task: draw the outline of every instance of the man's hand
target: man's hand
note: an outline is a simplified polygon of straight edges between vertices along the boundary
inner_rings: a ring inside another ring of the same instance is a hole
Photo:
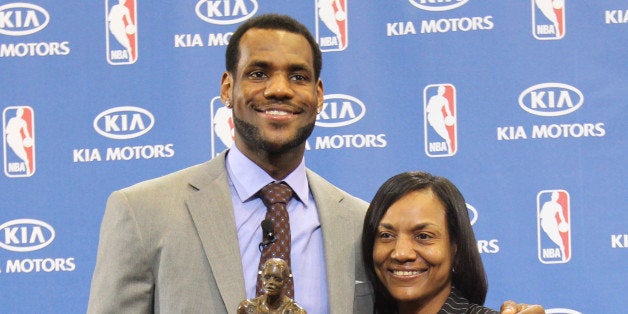
[[[538,305],[518,304],[513,301],[509,300],[503,303],[500,309],[500,314],[513,314],[517,313],[526,314],[545,314],[544,308],[542,306]]]

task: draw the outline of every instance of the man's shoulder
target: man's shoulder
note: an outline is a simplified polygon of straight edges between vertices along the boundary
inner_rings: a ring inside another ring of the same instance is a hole
[[[221,174],[227,173],[224,166],[224,161],[217,157],[208,161],[171,172],[158,177],[152,178],[136,183],[120,190],[126,193],[140,192],[144,191],[188,189],[191,184],[191,186],[206,184]]]
[[[340,199],[345,202],[351,207],[358,208],[361,210],[365,211],[368,206],[367,202],[347,192],[333,184],[312,170],[308,169],[307,172],[308,181],[310,185],[313,195],[321,194],[330,197]]]
[[[224,179],[213,172],[220,172],[212,170],[214,161],[208,161],[203,163],[191,166],[159,177],[146,180],[124,188],[112,192],[108,198],[107,205],[107,211],[115,212],[121,209],[128,208],[132,208],[137,217],[146,217],[145,221],[154,221],[151,216],[161,213],[164,215],[172,215],[174,211],[178,211],[186,208],[184,202],[201,190],[209,192],[217,189],[213,188],[221,185],[228,190],[228,180],[224,174]],[[226,173],[224,169],[222,173]]]

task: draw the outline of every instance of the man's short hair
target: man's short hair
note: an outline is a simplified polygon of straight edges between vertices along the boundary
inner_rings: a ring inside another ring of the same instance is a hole
[[[249,30],[254,28],[258,29],[281,30],[301,35],[308,41],[312,51],[315,80],[319,79],[322,68],[322,53],[316,41],[310,31],[301,23],[290,16],[277,14],[265,14],[249,19],[238,27],[231,37],[225,53],[226,69],[229,73],[236,74],[237,66],[240,56],[240,41],[242,36]]]

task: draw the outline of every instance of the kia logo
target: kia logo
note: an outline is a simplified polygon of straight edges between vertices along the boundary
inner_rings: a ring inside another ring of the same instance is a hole
[[[582,92],[572,86],[561,83],[541,83],[533,86],[523,91],[519,97],[519,104],[522,109],[532,114],[542,116],[559,116],[568,114],[574,112],[582,106],[584,99]]]
[[[0,226],[0,247],[9,251],[22,252],[28,252],[41,249],[49,245],[55,239],[55,231],[50,225],[42,221],[31,219],[18,219],[6,222]]]
[[[46,27],[50,18],[48,12],[41,7],[33,4],[25,3],[11,3],[0,6],[0,34],[12,36],[21,36],[35,33]]]
[[[358,99],[349,95],[337,94],[331,94],[329,95],[325,95],[323,105],[316,119],[316,125],[322,127],[339,127],[348,125],[357,122],[365,115],[366,111],[365,105]]]
[[[420,9],[428,11],[445,11],[454,9],[466,4],[469,0],[441,0],[437,1],[431,0],[408,0],[412,5]]]
[[[256,0],[224,0],[220,1],[216,0],[201,0],[196,4],[195,11],[198,17],[204,21],[212,24],[225,25],[235,24],[248,19],[256,13],[258,8],[258,4]],[[250,2],[247,6],[246,2]]]
[[[96,131],[103,136],[114,139],[128,139],[138,137],[148,132],[154,126],[155,120],[153,115],[148,111],[142,108],[130,106],[122,106],[120,107],[115,107],[102,112],[93,120],[93,126]]]

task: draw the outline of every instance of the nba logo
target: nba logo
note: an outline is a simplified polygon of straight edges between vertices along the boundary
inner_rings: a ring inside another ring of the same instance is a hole
[[[211,102],[210,106],[211,116],[211,156],[212,158],[222,151],[233,146],[235,134],[235,129],[232,114],[232,110],[221,104],[220,97],[214,97]]]
[[[135,63],[138,57],[137,30],[136,5],[136,0],[106,0],[106,38],[107,62],[113,65],[123,65]]]
[[[316,36],[320,48],[322,52],[331,51],[340,51],[345,50],[348,44],[347,4],[347,0],[315,0],[316,6]]]
[[[433,84],[425,87],[424,92],[424,120],[425,152],[430,157],[442,157],[453,156],[457,151],[457,131],[456,94],[455,87],[450,84]]]
[[[535,38],[539,40],[558,40],[563,38],[565,34],[565,0],[532,0],[532,25],[533,29],[532,31]]]
[[[6,176],[11,177],[29,177],[33,175],[35,171],[35,145],[34,122],[34,113],[33,109],[27,106],[15,106],[6,108],[3,112],[3,125],[4,171]]]
[[[567,263],[571,257],[571,230],[570,203],[568,191],[563,190],[543,190],[537,194],[537,221],[538,243],[538,257],[541,262],[546,264]]]

